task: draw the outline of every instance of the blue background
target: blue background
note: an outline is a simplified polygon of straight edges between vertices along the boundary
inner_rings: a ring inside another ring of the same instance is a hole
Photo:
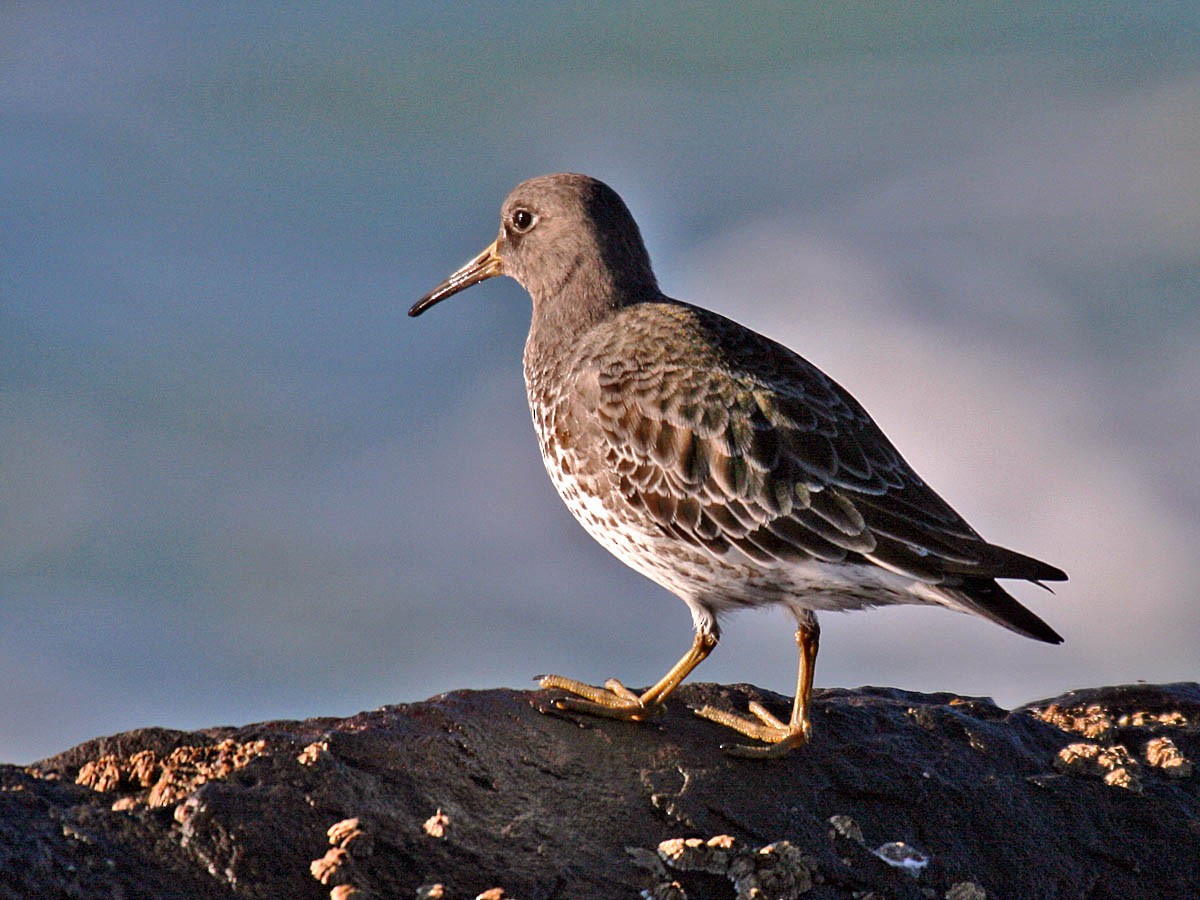
[[[1065,567],[1073,578],[1053,596],[1026,585],[1013,590],[1068,639],[1058,649],[1021,639],[978,619],[911,607],[826,617],[818,686],[871,683],[991,695],[1009,705],[1089,684],[1198,678],[1200,509],[1200,61],[1196,4],[762,4],[729,13],[723,4],[336,5],[14,3],[0,13],[0,759],[25,763],[93,736],[150,724],[181,728],[352,712],[462,687],[527,686],[539,671],[648,685],[687,647],[690,622],[683,604],[606,556],[568,516],[543,473],[525,406],[519,361],[530,305],[514,282],[492,280],[412,322],[406,307],[494,237],[498,205],[515,182],[546,171],[581,170],[612,183],[641,222],[663,288],[769,333],[825,368],[863,402],[919,471],[987,537]],[[762,611],[728,619],[725,642],[695,677],[793,690],[796,653],[786,615]]]

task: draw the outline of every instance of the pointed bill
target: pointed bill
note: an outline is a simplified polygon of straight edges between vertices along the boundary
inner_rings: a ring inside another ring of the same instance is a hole
[[[497,242],[493,241],[484,251],[461,267],[444,281],[414,304],[410,309],[408,314],[413,317],[418,316],[436,304],[456,293],[484,280],[502,274],[502,264],[497,248]]]

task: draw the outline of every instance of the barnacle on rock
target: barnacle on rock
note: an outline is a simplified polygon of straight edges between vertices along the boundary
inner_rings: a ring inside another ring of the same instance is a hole
[[[433,816],[432,816],[423,823],[423,830],[430,836],[436,838],[443,838],[451,821],[449,817],[439,807]]]
[[[1098,775],[1107,784],[1140,793],[1142,789],[1138,763],[1123,745],[1105,747],[1092,743],[1081,742],[1071,744],[1059,751],[1054,761],[1055,770],[1069,774]]]
[[[810,865],[797,848],[786,841],[778,841],[756,849],[750,848],[729,835],[718,835],[706,840],[695,838],[665,840],[658,845],[657,855],[666,866],[680,872],[699,872],[725,876],[734,884],[737,900],[790,900],[810,890],[813,883]],[[686,894],[677,882],[661,881],[646,894],[655,898],[685,898]]]
[[[1115,724],[1107,711],[1099,705],[1092,704],[1082,708],[1074,707],[1061,707],[1055,703],[1043,709],[1035,711],[1035,715],[1042,720],[1065,731],[1078,734],[1091,740],[1104,741],[1111,737],[1114,732]]]
[[[1191,776],[1193,769],[1193,764],[1183,754],[1169,737],[1162,736],[1149,740],[1145,746],[1143,755],[1149,765],[1161,769],[1166,775],[1176,778],[1185,778]]]
[[[297,757],[297,762],[302,765],[307,766],[314,766],[328,755],[328,741],[319,741],[308,744]]]
[[[78,771],[76,782],[102,792],[150,790],[144,801],[150,807],[168,806],[177,803],[202,784],[228,777],[231,773],[248,765],[253,759],[266,754],[266,742],[262,740],[238,743],[230,738],[213,745],[187,746],[178,747],[163,759],[154,750],[142,750],[125,759],[109,754],[87,762]],[[142,797],[122,804],[119,808],[130,809],[142,802]]]
[[[310,863],[310,874],[322,884],[335,886],[330,900],[354,897],[366,897],[370,895],[350,883],[354,873],[353,863],[370,855],[373,848],[371,837],[361,826],[359,818],[354,817],[338,821],[327,829],[326,834],[331,846],[324,856]],[[340,888],[342,893],[335,893]]]

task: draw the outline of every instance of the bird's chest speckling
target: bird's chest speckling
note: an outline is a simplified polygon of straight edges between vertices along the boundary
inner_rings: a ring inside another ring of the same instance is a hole
[[[724,605],[714,599],[725,592],[722,587],[753,574],[666,536],[660,527],[621,492],[619,475],[613,466],[611,441],[604,435],[597,406],[599,385],[588,383],[587,366],[576,366],[569,374],[531,364],[527,357],[525,371],[530,410],[545,468],[561,499],[579,523],[602,546],[627,565],[692,604],[697,597],[714,598],[708,605],[718,609]]]
[[[544,465],[557,491],[570,510],[591,533],[608,546],[600,534],[609,530],[622,516],[622,498],[614,489],[604,462],[603,439],[585,378],[571,377],[553,368],[532,366],[526,361],[526,385],[531,415]]]
[[[525,364],[526,385],[531,415],[545,468],[556,490],[571,513],[596,541],[632,568],[663,584],[663,565],[659,546],[663,538],[660,530],[623,496],[609,458],[609,445],[603,433],[596,407],[599,389],[586,364],[578,363],[565,372],[558,366],[533,364],[527,356]]]

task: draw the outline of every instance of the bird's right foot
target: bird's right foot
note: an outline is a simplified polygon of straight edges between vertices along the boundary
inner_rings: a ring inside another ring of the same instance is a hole
[[[723,744],[722,749],[730,755],[751,758],[781,758],[809,741],[812,729],[805,710],[801,710],[791,724],[784,723],[758,702],[751,702],[748,707],[754,718],[707,705],[692,710],[700,717],[719,723],[753,739],[764,742],[765,746],[750,746],[739,744]]]
[[[577,680],[555,675],[544,675],[537,679],[542,688],[562,690],[576,696],[557,698],[553,704],[560,709],[625,721],[642,721],[659,716],[666,710],[664,704],[656,701],[645,702],[642,697],[627,688],[615,678],[607,680],[604,687],[597,687]]]

